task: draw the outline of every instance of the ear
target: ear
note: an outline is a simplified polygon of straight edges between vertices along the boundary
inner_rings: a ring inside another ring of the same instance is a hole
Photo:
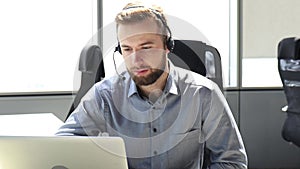
[[[167,47],[166,49],[166,54],[169,54],[170,52],[170,51]]]

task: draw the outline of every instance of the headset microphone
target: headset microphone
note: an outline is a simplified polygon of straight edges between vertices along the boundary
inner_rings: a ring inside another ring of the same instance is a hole
[[[119,78],[123,80],[123,81],[126,80],[126,77],[120,74],[119,73],[117,70],[115,59],[115,52],[119,51],[118,46],[114,49],[116,50],[113,52],[113,58],[114,66],[116,73],[119,77]]]

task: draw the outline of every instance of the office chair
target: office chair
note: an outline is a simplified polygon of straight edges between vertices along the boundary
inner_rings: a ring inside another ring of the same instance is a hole
[[[101,50],[99,46],[94,44],[89,44],[85,46],[81,52],[79,62],[79,66],[78,68],[80,72],[81,70],[81,82],[80,87],[72,104],[69,110],[69,112],[66,118],[66,120],[78,105],[79,104],[81,99],[94,84],[99,81],[103,78],[105,77],[104,66],[102,54]]]
[[[294,144],[300,147],[300,39],[293,37],[288,37],[290,38],[285,38],[280,41],[278,45],[278,68],[283,87],[287,101],[288,105],[282,109],[287,113],[287,117],[283,126],[282,131],[282,136],[285,140]]]
[[[174,47],[173,51],[169,53],[169,58],[172,62],[175,65],[182,68],[187,69],[202,75],[205,76],[213,81],[218,85],[221,90],[223,90],[222,68],[221,63],[221,58],[219,53],[217,49],[204,43],[200,41],[190,40],[174,40],[175,47]]]

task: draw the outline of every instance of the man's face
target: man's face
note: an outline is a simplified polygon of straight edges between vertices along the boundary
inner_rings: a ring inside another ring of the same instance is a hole
[[[123,25],[119,25],[118,30],[118,35],[123,56],[125,61],[126,67],[130,75],[137,85],[149,85],[154,83],[161,75],[165,71],[166,65],[166,49],[163,37],[159,32],[161,32],[156,23],[148,20],[133,24]]]

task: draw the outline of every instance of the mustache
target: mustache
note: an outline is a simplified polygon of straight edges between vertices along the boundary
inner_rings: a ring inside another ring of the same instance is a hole
[[[146,65],[142,65],[140,66],[135,66],[130,68],[130,70],[134,70],[145,69],[152,69],[152,67]]]

